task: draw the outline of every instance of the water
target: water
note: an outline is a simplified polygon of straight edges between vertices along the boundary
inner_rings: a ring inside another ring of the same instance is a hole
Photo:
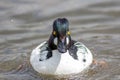
[[[71,35],[73,39],[80,41],[86,45],[92,52],[96,60],[100,61],[102,60],[107,62],[108,66],[107,68],[99,68],[99,66],[92,69],[86,73],[76,75],[72,75],[66,78],[61,78],[61,80],[80,80],[78,79],[85,80],[120,80],[120,61],[119,63],[120,57],[120,1],[118,0],[86,0],[81,1],[79,0],[54,0],[50,1],[44,0],[45,1],[35,0],[37,1],[31,0],[0,0],[0,80],[34,80],[59,79],[57,76],[57,78],[53,76],[45,76],[39,75],[34,71],[29,63],[29,60],[30,54],[33,48],[34,48],[42,42],[48,39],[52,30],[52,24],[55,19],[59,17],[66,17],[70,21],[70,25]],[[22,64],[24,65],[22,69],[21,70],[17,70],[17,68]]]

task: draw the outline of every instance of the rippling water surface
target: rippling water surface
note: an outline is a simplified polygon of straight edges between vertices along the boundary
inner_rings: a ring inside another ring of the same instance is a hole
[[[67,78],[62,78],[62,80],[95,80],[120,80],[120,26],[120,0],[52,0],[52,2],[48,0],[0,0],[0,80],[37,80],[50,79],[52,80],[57,78],[39,75],[33,70],[29,63],[29,60],[30,54],[33,48],[34,48],[42,42],[48,39],[52,30],[52,24],[55,19],[59,17],[65,17],[69,19],[70,23],[70,29],[72,34],[72,38],[76,40],[80,41],[86,45],[92,52],[96,60],[103,60],[107,62],[108,66],[108,67],[104,69],[97,67],[94,68],[96,69],[91,69],[89,72],[81,74],[70,76]],[[22,69],[21,70],[17,70],[17,68],[22,64],[24,65]]]

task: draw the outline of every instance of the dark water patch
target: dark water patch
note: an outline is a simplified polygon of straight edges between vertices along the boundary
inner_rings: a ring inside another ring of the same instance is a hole
[[[41,20],[41,18],[39,17],[37,17],[37,15],[36,11],[30,11],[32,12],[28,12],[21,14],[19,14],[11,16],[11,18],[15,19],[13,18],[23,20],[27,23],[29,22],[29,23],[33,22],[32,23],[37,21],[38,22],[42,21]],[[40,11],[39,12],[40,14]],[[39,18],[39,19],[38,20],[38,18]]]
[[[18,33],[16,34],[20,33],[24,33],[28,31],[26,30],[11,30],[7,29],[9,30],[4,30],[0,31],[0,35],[8,35],[15,34]]]
[[[86,32],[91,33],[95,33],[108,34],[119,34],[120,32],[120,27],[113,28],[109,28],[109,25],[108,28],[105,29],[104,27],[102,30],[102,28],[98,30],[99,29],[94,29],[94,28],[83,33],[88,33]]]
[[[17,4],[30,4],[35,2],[31,0],[28,0],[30,1],[25,0],[6,0],[6,1]]]
[[[116,4],[116,1],[104,1],[106,2],[102,2],[90,5],[89,7],[97,8],[101,7],[99,8],[103,8],[110,7],[108,8],[113,7],[119,5],[119,0]]]

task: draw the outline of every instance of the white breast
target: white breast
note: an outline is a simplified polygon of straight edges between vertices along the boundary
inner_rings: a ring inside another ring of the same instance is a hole
[[[60,53],[56,50],[53,51],[53,53],[52,57],[46,60],[40,61],[39,62],[40,56],[40,50],[39,48],[47,42],[45,42],[43,43],[33,50],[32,54],[31,52],[30,62],[34,69],[38,72],[44,74],[60,75],[67,74],[79,73],[88,67],[92,62],[92,55],[90,51],[86,48],[88,52],[89,53],[84,54],[86,53],[83,54],[83,50],[82,49],[78,49],[77,53],[78,57],[78,60],[74,59],[73,57],[69,55],[69,51],[66,51],[68,52],[62,54]],[[83,61],[83,59],[86,59],[86,62]]]

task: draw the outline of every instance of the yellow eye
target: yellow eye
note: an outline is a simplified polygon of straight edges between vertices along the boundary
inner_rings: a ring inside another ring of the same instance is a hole
[[[68,31],[67,34],[70,35],[70,31]]]
[[[53,35],[56,35],[56,31],[53,31]]]

